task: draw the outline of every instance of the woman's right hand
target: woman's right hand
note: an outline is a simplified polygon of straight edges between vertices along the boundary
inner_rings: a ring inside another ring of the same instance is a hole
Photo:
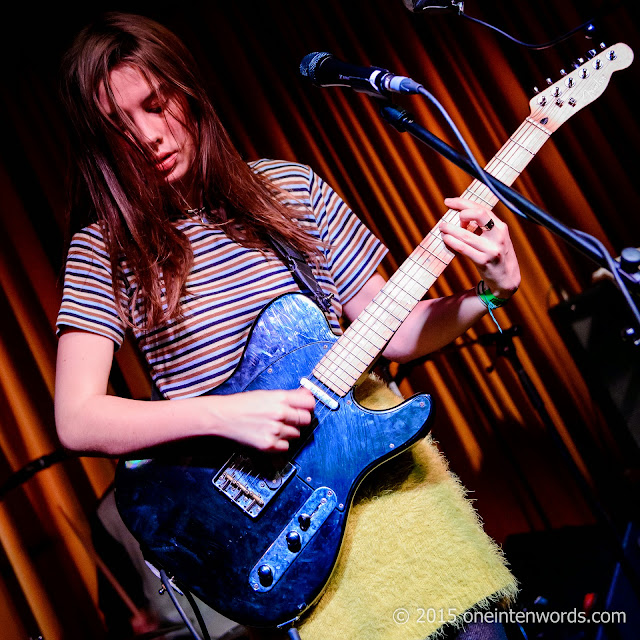
[[[78,330],[66,330],[59,339],[55,398],[56,424],[61,444],[68,449],[117,456],[178,440],[200,436],[221,436],[265,452],[280,452],[288,450],[290,441],[300,437],[300,428],[310,424],[315,403],[313,395],[307,389],[285,390],[257,390],[228,395],[215,395],[153,402],[116,397],[106,393],[114,352],[114,344],[109,338]]]
[[[289,449],[290,441],[300,437],[300,429],[310,424],[315,403],[314,397],[308,390],[300,388],[295,390],[260,390],[243,392],[238,394],[215,396],[215,402],[210,402],[208,408],[213,421],[215,434],[231,439],[264,452],[281,452]],[[203,400],[211,398],[207,395]]]

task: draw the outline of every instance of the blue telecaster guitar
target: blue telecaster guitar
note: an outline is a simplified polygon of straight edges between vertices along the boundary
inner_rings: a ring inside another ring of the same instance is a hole
[[[255,322],[242,359],[233,375],[212,393],[231,394],[248,390],[309,388],[317,400],[314,421],[285,457],[263,455],[225,440],[212,438],[173,443],[151,459],[121,460],[116,471],[116,500],[121,516],[149,560],[218,611],[236,621],[251,626],[278,626],[296,618],[319,598],[336,564],[351,504],[358,485],[369,472],[427,435],[431,406],[429,395],[416,395],[391,410],[367,410],[354,399],[354,386],[369,370],[394,333],[453,258],[434,228],[343,335],[336,338],[318,307],[302,294],[280,296],[265,308]],[[626,44],[618,44],[600,52],[530,100],[531,113],[485,169],[509,186],[562,122],[603,94],[613,72],[629,66],[634,54]],[[497,201],[483,183],[475,180],[462,196],[493,208]],[[445,213],[446,221],[460,223],[455,210]]]

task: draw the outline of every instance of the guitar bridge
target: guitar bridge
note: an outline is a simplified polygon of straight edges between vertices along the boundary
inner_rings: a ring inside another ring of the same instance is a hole
[[[278,491],[295,472],[295,466],[287,462],[283,468],[272,467],[257,469],[251,458],[235,453],[212,480],[213,485],[235,504],[251,517],[255,518],[277,493]]]

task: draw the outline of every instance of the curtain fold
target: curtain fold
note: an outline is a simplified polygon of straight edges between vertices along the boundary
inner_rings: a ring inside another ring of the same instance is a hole
[[[597,39],[587,41],[580,33],[549,49],[534,52],[456,14],[411,14],[400,1],[274,0],[268,3],[232,3],[212,0],[175,7],[156,3],[124,2],[118,8],[154,17],[176,31],[191,47],[211,83],[220,116],[245,158],[282,158],[311,164],[340,194],[391,250],[381,269],[391,275],[444,213],[443,197],[462,194],[472,178],[406,133],[399,133],[382,120],[375,100],[347,89],[311,87],[298,76],[299,61],[310,51],[327,51],[353,64],[382,66],[422,82],[450,115],[481,164],[488,162],[529,114],[534,85],[543,88],[591,48],[623,42],[639,53],[638,10],[632,2],[465,2],[465,12],[531,42],[545,42],[599,14]],[[0,612],[11,639],[42,634],[45,639],[100,637],[105,633],[97,599],[97,567],[88,529],[98,501],[113,480],[115,460],[67,455],[48,468],[25,473],[27,465],[59,450],[53,416],[56,339],[54,325],[61,294],[60,277],[64,259],[65,135],[56,89],[58,58],[78,28],[110,4],[98,2],[72,11],[52,6],[34,16],[21,9],[16,21],[2,25],[5,80],[0,87],[0,116],[3,126],[0,167],[0,405]],[[520,328],[513,343],[521,371],[538,392],[562,445],[559,449],[511,361],[476,340],[497,330],[489,316],[448,348],[413,366],[391,366],[403,392],[430,391],[437,407],[434,432],[454,471],[473,492],[488,531],[501,543],[511,534],[594,522],[595,515],[574,475],[576,471],[607,508],[617,508],[627,487],[624,477],[638,459],[623,425],[612,424],[549,311],[563,301],[592,288],[591,277],[597,265],[549,231],[519,218],[500,203],[495,214],[508,222],[524,275],[520,292],[496,316],[503,328]],[[615,257],[626,246],[640,246],[640,202],[636,151],[640,146],[635,89],[640,75],[637,62],[613,75],[603,95],[561,125],[513,187],[563,223],[596,236]],[[110,391],[136,398],[148,398],[150,383],[135,345],[128,341],[115,358]],[[439,112],[422,97],[394,97],[421,124],[454,147],[460,147]],[[444,295],[476,285],[478,277],[471,263],[456,257],[429,294]],[[3,493],[5,487],[22,472],[23,482]]]

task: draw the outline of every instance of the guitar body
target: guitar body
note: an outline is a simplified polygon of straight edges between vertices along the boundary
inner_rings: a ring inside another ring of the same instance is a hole
[[[215,438],[199,439],[170,445],[154,459],[121,461],[116,472],[116,500],[121,517],[152,564],[163,569],[205,602],[229,618],[251,626],[277,626],[295,618],[319,597],[335,566],[355,490],[367,473],[427,435],[431,406],[429,395],[418,395],[389,410],[375,411],[360,406],[351,392],[341,398],[326,388],[337,408],[330,408],[317,401],[314,422],[285,458],[243,450],[232,442]],[[304,295],[282,295],[265,308],[255,322],[242,359],[233,375],[213,393],[220,395],[260,389],[297,389],[303,376],[312,380],[311,371],[337,339],[320,310]]]

